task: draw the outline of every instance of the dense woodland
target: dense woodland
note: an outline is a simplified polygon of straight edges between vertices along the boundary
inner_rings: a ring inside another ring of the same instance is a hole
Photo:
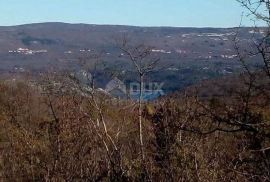
[[[239,60],[243,67],[243,72],[239,75],[232,77],[203,82],[199,84],[149,102],[143,101],[141,94],[138,100],[124,100],[116,99],[107,94],[96,89],[93,76],[83,83],[72,74],[51,72],[34,79],[28,75],[21,76],[20,81],[1,81],[0,86],[0,147],[1,163],[0,174],[2,181],[270,181],[270,63],[269,30],[263,39],[254,41],[254,50],[248,52],[242,49],[236,36],[234,41],[235,49]],[[131,46],[124,38],[119,47],[126,54],[133,65],[140,81],[141,91],[148,73],[155,69],[158,59],[151,57],[150,48],[146,46]],[[266,0],[257,1],[239,0],[241,4],[247,8],[253,16],[270,24],[270,17],[257,11],[259,6],[270,11],[270,2]],[[256,55],[264,67],[255,71],[249,69],[248,61]]]

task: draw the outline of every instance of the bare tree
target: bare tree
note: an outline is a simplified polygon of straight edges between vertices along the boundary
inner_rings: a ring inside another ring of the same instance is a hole
[[[121,40],[120,47],[120,48],[129,59],[132,63],[139,77],[139,86],[140,84],[139,93],[138,120],[139,136],[141,155],[142,162],[143,161],[145,161],[144,145],[143,136],[142,112],[143,108],[143,100],[145,83],[144,81],[145,77],[148,73],[153,72],[156,68],[159,61],[159,58],[154,58],[152,55],[153,46],[147,46],[143,44],[136,45],[132,45],[130,41],[125,37]]]
[[[263,36],[254,36],[250,39],[253,39],[253,44],[252,46],[254,49],[247,53],[246,52],[245,58],[258,56],[256,57],[260,58],[263,62],[263,70],[267,75],[270,79],[270,46],[269,42],[270,34],[270,1],[268,0],[235,0],[238,2],[246,9],[248,13],[246,16],[250,18],[255,22],[255,26],[254,28],[257,32],[261,34]],[[256,22],[262,23],[261,24],[265,27],[258,28],[256,24]],[[239,46],[236,50],[238,51],[238,56],[244,56],[239,54]],[[243,64],[245,60],[241,58],[243,60],[242,62]],[[244,68],[247,68],[246,64]]]

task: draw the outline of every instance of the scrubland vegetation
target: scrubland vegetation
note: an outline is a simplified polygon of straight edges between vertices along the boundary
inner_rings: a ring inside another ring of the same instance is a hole
[[[239,40],[235,39],[235,49],[239,60],[245,70],[238,76],[203,82],[200,84],[161,98],[151,101],[120,100],[94,88],[94,79],[87,83],[82,83],[71,75],[56,73],[44,75],[33,82],[29,79],[21,79],[21,81],[1,81],[0,86],[0,166],[1,181],[270,181],[270,73],[269,30],[262,39],[256,41],[253,51],[247,52],[239,47]],[[142,47],[130,49],[124,41],[121,49],[127,54],[134,65],[142,86],[147,73],[154,69],[157,59],[148,59],[151,51]],[[239,1],[256,17],[268,23],[270,18],[263,14],[259,14],[251,7],[255,5],[266,5],[268,12],[270,2],[265,0],[259,2]],[[256,56],[263,66],[255,71],[249,69],[248,61]],[[151,60],[150,64],[144,64],[146,59]]]
[[[269,121],[270,116],[269,97],[270,78],[261,72],[250,77],[246,74],[241,76],[236,84],[218,86],[210,82],[201,87],[188,89],[184,92],[180,92],[143,105],[143,144],[144,158],[141,157],[140,143],[138,125],[138,106],[135,101],[124,101],[114,99],[109,96],[97,91],[86,91],[72,80],[60,78],[63,84],[55,87],[55,80],[47,79],[43,80],[40,85],[34,86],[25,81],[17,83],[1,83],[1,92],[0,96],[1,108],[1,176],[8,181],[153,181],[269,181],[270,130]],[[221,95],[220,88],[226,89]],[[215,89],[220,95],[215,96]],[[266,78],[262,83],[262,77]]]

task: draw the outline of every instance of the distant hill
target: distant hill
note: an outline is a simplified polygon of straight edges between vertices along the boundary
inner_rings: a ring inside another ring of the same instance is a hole
[[[0,72],[21,71],[46,71],[49,67],[66,68],[71,68],[76,67],[77,61],[80,58],[86,57],[94,51],[103,52],[103,59],[112,67],[118,65],[125,71],[130,67],[126,58],[120,56],[121,52],[116,45],[116,39],[120,39],[124,34],[136,42],[154,46],[153,52],[159,55],[162,64],[170,65],[163,74],[158,73],[155,77],[161,80],[171,80],[167,85],[167,90],[173,90],[178,83],[180,88],[189,85],[198,80],[207,79],[218,76],[231,74],[240,69],[239,64],[234,61],[236,56],[233,47],[232,41],[237,30],[242,39],[243,45],[248,44],[251,36],[260,37],[263,33],[263,29],[257,32],[250,28],[242,28],[239,30],[236,28],[185,28],[163,27],[143,27],[104,25],[70,24],[62,23],[40,23],[38,24],[32,24],[16,26],[0,27]]]

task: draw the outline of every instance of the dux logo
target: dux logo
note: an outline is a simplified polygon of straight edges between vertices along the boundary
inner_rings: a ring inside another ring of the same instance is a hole
[[[123,94],[127,94],[127,90],[126,86],[122,81],[117,78],[115,78],[111,80],[106,86],[105,91],[109,93],[110,92],[114,91],[115,90],[120,90]]]
[[[138,99],[140,95],[140,84],[137,82],[131,82],[128,87],[122,81],[115,77],[115,78],[110,81],[106,86],[105,91],[114,95],[121,96],[128,96],[134,99]],[[164,95],[163,89],[162,88],[164,84],[165,83],[149,82],[151,83],[146,83],[144,84],[143,93],[143,99],[146,100],[150,100],[158,97]],[[115,91],[117,92],[115,93],[114,93]],[[119,92],[117,93],[118,90],[120,93]]]

